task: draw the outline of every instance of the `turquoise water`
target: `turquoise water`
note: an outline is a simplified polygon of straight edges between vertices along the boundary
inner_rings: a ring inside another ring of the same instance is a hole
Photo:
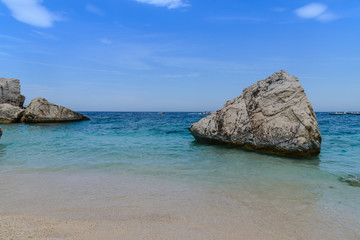
[[[170,113],[162,114],[146,112],[142,113],[112,112],[86,112],[92,121],[62,124],[38,124],[34,125],[20,124],[1,124],[4,133],[1,139],[0,152],[0,167],[2,172],[75,172],[79,171],[112,173],[117,174],[131,174],[176,179],[209,185],[238,186],[246,187],[248,183],[260,183],[259,188],[272,186],[286,182],[299,183],[299,178],[303,182],[315,180],[329,186],[340,177],[346,177],[350,174],[360,176],[360,116],[352,115],[332,116],[327,113],[317,113],[318,121],[323,138],[322,151],[319,157],[306,159],[293,159],[256,153],[230,147],[200,144],[195,142],[187,128],[204,116],[194,113]],[[346,187],[347,183],[341,183]]]
[[[49,212],[53,213],[74,204],[89,207],[92,213],[93,199],[98,199],[97,204],[105,209],[111,206],[122,206],[124,200],[119,195],[132,196],[131,201],[137,201],[145,210],[159,213],[176,211],[179,216],[184,217],[184,213],[198,225],[198,218],[222,221],[220,215],[227,217],[233,214],[232,226],[237,230],[239,216],[249,215],[256,222],[270,226],[277,224],[283,232],[291,236],[295,234],[292,229],[302,229],[315,239],[321,239],[328,235],[333,239],[360,239],[359,227],[360,223],[360,187],[354,187],[338,179],[349,175],[360,176],[360,116],[353,115],[333,116],[326,113],[317,113],[318,120],[323,139],[321,154],[317,158],[294,159],[251,152],[236,148],[216,145],[209,145],[196,143],[187,128],[204,116],[197,113],[165,113],[86,112],[92,121],[62,124],[2,124],[3,135],[0,141],[0,199],[2,211],[11,209],[23,212],[24,203],[32,203],[26,206],[34,212],[46,205],[54,205]],[[202,207],[206,210],[199,212],[195,210]],[[160,187],[152,182],[161,182]],[[70,208],[72,213],[77,209]],[[193,207],[194,201],[199,202]],[[128,213],[135,214],[133,210]],[[130,195],[135,191],[136,195]]]

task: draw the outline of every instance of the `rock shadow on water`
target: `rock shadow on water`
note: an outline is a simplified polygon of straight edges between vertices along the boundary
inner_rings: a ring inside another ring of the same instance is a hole
[[[166,131],[166,134],[182,134],[187,133],[187,128],[182,129],[184,130],[170,130]]]
[[[319,166],[321,161],[320,156],[310,156],[305,158],[303,157],[288,156],[280,155],[275,155],[271,153],[261,152],[239,147],[235,145],[219,143],[217,142],[201,142],[194,140],[190,143],[192,148],[202,148],[206,149],[210,151],[215,150],[220,150],[226,152],[230,150],[234,153],[234,152],[239,154],[239,161],[245,155],[243,154],[251,155],[255,158],[260,159],[266,159],[266,161],[274,161],[278,163],[285,164],[292,164],[305,166],[307,167],[319,169]]]
[[[20,123],[33,128],[48,130],[63,129],[69,127],[75,126],[83,123],[79,122],[57,122],[55,123]]]
[[[156,134],[165,135],[171,135],[186,134],[187,132],[187,128],[179,129],[164,129],[160,127],[156,127],[149,129],[149,131]]]

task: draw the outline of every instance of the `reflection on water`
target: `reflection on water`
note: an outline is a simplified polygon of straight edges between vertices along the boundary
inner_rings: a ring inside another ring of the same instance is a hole
[[[0,144],[0,162],[2,158],[3,159],[6,154],[6,145],[2,144]]]
[[[200,143],[195,140],[191,142],[192,147],[198,150],[204,149],[210,152],[216,152],[217,149],[222,154],[227,154],[232,153],[239,156],[253,160],[260,159],[266,159],[266,161],[273,161],[280,164],[288,164],[297,165],[305,167],[318,168],[320,163],[320,159],[318,156],[314,157],[302,158],[291,158],[282,156],[278,156],[260,152],[256,152],[244,149],[239,148],[235,146],[230,145],[226,145],[206,143]]]

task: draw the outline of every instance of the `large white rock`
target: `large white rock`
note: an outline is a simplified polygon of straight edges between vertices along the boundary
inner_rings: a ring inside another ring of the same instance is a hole
[[[237,145],[250,150],[254,150],[277,154],[299,156],[315,156],[319,154],[321,149],[321,136],[314,111],[299,81],[295,76],[290,76],[286,71],[282,70],[267,78],[258,82],[243,90],[243,94],[238,97],[227,102],[223,108],[202,119],[198,122],[192,125],[189,129],[196,140],[201,141],[232,144]]]
[[[22,107],[23,103],[24,103],[25,97],[24,96],[20,94],[20,82],[18,79],[10,78],[0,78],[0,104],[5,103],[12,104],[10,105]]]
[[[19,122],[24,112],[20,107],[14,106],[10,104],[4,103],[6,104],[0,104],[0,123],[14,123]]]
[[[76,121],[89,120],[89,118],[79,113],[73,111],[69,109],[62,106],[59,106],[49,102],[44,98],[39,97],[32,100],[30,104],[27,107],[23,116],[21,120],[27,123],[43,123],[66,122],[72,122]]]

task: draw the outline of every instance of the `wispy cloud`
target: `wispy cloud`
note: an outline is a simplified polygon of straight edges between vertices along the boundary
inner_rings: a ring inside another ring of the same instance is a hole
[[[11,55],[5,52],[0,51],[0,56],[11,56]]]
[[[54,64],[41,62],[31,61],[22,61],[20,62],[26,63],[40,65],[48,66],[58,68],[62,68],[76,70],[94,72],[100,72],[118,74],[123,74],[122,72],[115,70],[102,69],[92,68],[83,67],[71,66],[59,64]]]
[[[61,19],[55,14],[51,12],[43,6],[41,4],[43,0],[0,0],[3,3],[8,7],[11,12],[12,16],[17,20],[24,23],[34,26],[47,28],[48,27],[52,27],[54,22]]]
[[[3,39],[10,41],[21,42],[26,42],[26,40],[12,36],[6,35],[0,35],[0,38]]]
[[[167,74],[163,76],[166,78],[171,78],[175,79],[182,78],[192,78],[200,76],[200,74],[198,73],[190,73],[188,74]]]
[[[100,41],[101,43],[109,45],[112,44],[112,41],[106,38],[104,38],[100,39]]]
[[[338,18],[338,16],[328,11],[328,6],[324,4],[320,3],[311,3],[295,10],[295,14],[299,17],[305,19],[316,19],[316,20],[325,22],[334,20]]]
[[[261,22],[265,20],[262,18],[253,17],[245,16],[229,15],[227,16],[216,16],[208,18],[208,20],[212,21],[225,22]]]
[[[152,44],[122,43],[116,42],[118,43],[113,43],[112,47],[108,49],[94,47],[92,52],[82,58],[90,63],[102,64],[117,69],[125,71],[133,70],[140,71],[171,71],[175,74],[183,74],[183,72],[192,73],[199,73],[208,72],[209,70],[223,72],[241,72],[249,69],[249,65],[243,63],[243,62],[228,60],[210,59],[201,57],[185,56],[178,56],[173,52],[179,52],[181,48],[177,48],[174,43],[162,44]],[[103,59],[99,59],[99,54],[103,55]],[[163,73],[163,76],[169,73]],[[168,76],[174,78],[174,76]]]
[[[34,33],[38,36],[45,39],[50,39],[54,40],[58,39],[54,36],[50,34],[39,31],[34,30],[33,33]]]
[[[170,9],[187,7],[190,6],[190,5],[187,0],[134,0],[138,2],[139,2],[153,5],[161,7],[166,7]]]
[[[283,12],[287,10],[286,8],[282,7],[273,7],[272,10],[278,12]]]
[[[104,16],[105,15],[104,11],[99,8],[96,6],[92,4],[87,4],[85,8],[86,10],[87,11],[94,14],[101,16]]]
[[[222,60],[224,61],[218,60],[210,59],[194,57],[169,57],[151,56],[149,61],[156,64],[160,67],[170,67],[182,69],[191,69],[204,70],[208,69],[232,72],[241,72],[250,69],[248,65],[238,62],[230,61]]]
[[[338,19],[339,17],[339,16],[335,14],[330,12],[327,12],[317,17],[317,20],[324,22],[332,21]]]

